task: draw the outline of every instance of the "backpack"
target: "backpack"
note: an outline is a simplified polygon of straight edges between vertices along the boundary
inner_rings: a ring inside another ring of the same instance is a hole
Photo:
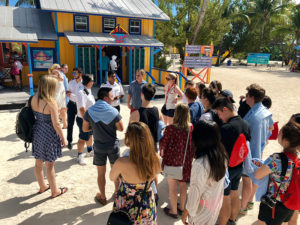
[[[233,147],[231,155],[229,161],[229,167],[234,167],[240,164],[245,161],[246,158],[249,152],[249,151],[246,140],[245,135],[242,133],[241,133],[235,143]]]
[[[35,122],[35,118],[31,107],[32,96],[31,96],[28,101],[28,106],[23,107],[20,111],[17,116],[16,125],[15,127],[16,133],[19,138],[25,142],[24,146],[27,152],[29,147],[29,143],[32,143],[33,139],[33,126]]]
[[[283,194],[279,193],[280,198],[285,207],[291,210],[300,210],[300,161],[297,156],[296,154],[289,152],[284,152],[286,153],[281,153],[279,154],[282,162],[282,173],[285,177],[287,170],[289,158],[294,164],[294,166],[292,174],[292,179],[288,187],[286,192]],[[278,190],[278,187],[276,183],[274,183],[277,190]]]
[[[279,133],[278,122],[276,122],[273,124],[274,128],[270,137],[269,136],[269,140],[277,140]]]

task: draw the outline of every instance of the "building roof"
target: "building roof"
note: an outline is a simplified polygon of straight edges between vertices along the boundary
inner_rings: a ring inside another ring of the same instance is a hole
[[[58,12],[77,13],[113,16],[138,18],[158,20],[170,20],[170,18],[158,7],[150,0],[40,0],[41,9],[45,10]]]
[[[131,35],[126,39],[126,43],[116,43],[115,38],[111,37],[109,33],[96,33],[76,32],[65,32],[65,36],[66,36],[70,44],[75,45],[99,45],[120,46],[126,46],[147,47],[163,47],[164,44],[152,37],[141,35]]]
[[[21,8],[1,6],[0,9],[0,42],[24,42],[35,43],[39,40],[57,40],[57,36],[52,22],[50,12],[44,12],[38,9],[30,8]]]

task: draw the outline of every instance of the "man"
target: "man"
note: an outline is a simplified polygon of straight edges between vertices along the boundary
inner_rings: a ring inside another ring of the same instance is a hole
[[[96,198],[102,205],[106,205],[107,201],[105,191],[105,185],[106,181],[105,177],[106,169],[106,163],[108,157],[111,166],[111,168],[120,155],[120,151],[119,140],[117,137],[117,131],[123,131],[123,124],[121,116],[115,108],[110,105],[114,100],[112,89],[108,87],[101,87],[98,92],[98,100],[94,106],[90,107],[87,111],[84,116],[83,131],[88,132],[90,129],[93,130],[94,138],[94,155],[93,164],[97,166],[98,177],[97,179],[100,192],[101,193],[97,193]],[[115,182],[115,194],[117,193],[119,182]]]
[[[115,82],[116,78],[116,73],[113,71],[109,71],[108,74],[108,80],[105,85],[104,83],[101,87],[108,87],[112,88],[113,96],[114,100],[111,105],[114,107],[120,112],[120,99],[124,97],[124,92],[121,84],[117,84],[119,83]]]
[[[213,106],[217,113],[220,119],[224,122],[221,127],[220,131],[221,131],[222,142],[227,152],[229,158],[230,158],[234,146],[241,133],[244,134],[246,138],[246,140],[250,141],[250,129],[247,123],[239,116],[234,108],[233,101],[232,97],[219,97],[215,102]],[[230,225],[236,224],[235,222],[240,210],[240,202],[239,198],[238,189],[243,169],[243,163],[241,163],[234,167],[228,167],[229,178],[230,182],[229,186],[224,190],[224,194],[223,203],[220,213],[219,218],[219,225]]]
[[[106,75],[109,70],[110,60],[108,56],[107,56],[105,51],[102,51],[102,82],[105,83],[106,77]]]
[[[148,125],[149,128],[153,137],[155,145],[155,147],[158,141],[158,131],[157,133],[158,128],[158,124],[159,120],[163,120],[162,116],[159,111],[157,107],[153,106],[151,103],[151,101],[155,95],[156,89],[154,85],[150,83],[143,85],[141,95],[142,103],[141,107],[130,115],[130,122],[136,122],[140,121]]]
[[[252,158],[262,159],[262,154],[264,147],[265,147],[273,129],[273,124],[272,115],[267,108],[263,106],[262,102],[265,96],[265,89],[256,84],[252,84],[246,88],[247,92],[246,97],[246,102],[251,107],[250,111],[246,114],[244,118],[248,123],[250,127],[251,137],[250,146]],[[252,183],[251,179],[245,174],[243,174],[243,187],[242,191],[241,214],[246,215],[248,210],[253,208],[253,198],[257,188],[257,186]]]
[[[62,64],[61,67],[60,71],[64,79],[64,82],[63,80],[65,89],[67,92],[68,86],[68,77],[67,79],[66,75],[68,72],[68,65],[66,64]],[[66,100],[68,101],[67,98]]]
[[[91,107],[91,106],[95,104],[95,100],[93,95],[91,89],[93,85],[93,75],[89,74],[82,76],[82,83],[84,87],[83,89],[82,89],[77,92],[77,103],[76,101],[77,109],[77,113],[76,122],[79,128],[78,152],[78,156],[77,160],[80,165],[86,165],[86,160],[85,162],[83,151],[85,144],[87,145],[87,152],[86,156],[92,156],[93,154],[93,139],[92,132],[84,132],[82,128],[83,124],[83,117],[87,109]]]
[[[128,99],[127,103],[128,107],[131,111],[130,113],[131,113],[137,110],[141,107],[142,103],[141,97],[141,93],[143,85],[147,83],[143,80],[143,76],[145,75],[145,71],[143,70],[138,70],[136,73],[136,80],[131,83],[129,87],[128,94]]]
[[[69,99],[69,101],[67,105],[67,116],[68,124],[67,133],[67,137],[68,145],[67,146],[71,151],[72,147],[72,142],[73,138],[72,136],[73,132],[73,128],[76,114],[77,114],[77,107],[76,105],[77,99],[76,95],[79,90],[83,89],[82,80],[82,74],[81,69],[77,68],[74,68],[72,74],[74,78],[69,82],[67,90],[67,96]]]

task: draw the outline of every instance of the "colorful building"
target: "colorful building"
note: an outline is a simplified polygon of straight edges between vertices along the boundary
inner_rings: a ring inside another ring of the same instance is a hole
[[[112,55],[117,55],[118,68],[117,73],[123,83],[128,83],[134,79],[136,70],[143,68],[151,73],[154,61],[154,55],[159,49],[163,47],[162,43],[155,39],[155,20],[169,20],[169,17],[163,12],[150,0],[40,0],[40,9],[26,8],[0,7],[0,25],[1,29],[0,36],[0,65],[8,71],[9,67],[8,62],[12,52],[16,52],[24,66],[22,76],[24,85],[29,85],[27,74],[33,74],[33,81],[36,86],[39,76],[46,74],[50,65],[56,62],[60,64],[68,64],[69,68],[78,67],[82,68],[85,73],[94,74],[95,80],[98,84],[103,81],[100,75],[105,67],[103,57],[104,51],[110,60]],[[124,43],[118,43],[114,37],[109,34],[119,25],[129,34]],[[68,79],[72,78],[70,69]]]

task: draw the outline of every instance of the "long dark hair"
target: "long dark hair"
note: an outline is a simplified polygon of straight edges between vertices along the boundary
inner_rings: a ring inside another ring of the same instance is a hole
[[[215,122],[211,121],[201,120],[195,126],[193,131],[192,138],[196,150],[195,157],[196,159],[207,156],[210,166],[210,177],[217,181],[221,180],[225,175],[226,170],[226,166],[228,163],[228,157],[225,149],[221,141],[221,137],[220,132],[218,126]]]

